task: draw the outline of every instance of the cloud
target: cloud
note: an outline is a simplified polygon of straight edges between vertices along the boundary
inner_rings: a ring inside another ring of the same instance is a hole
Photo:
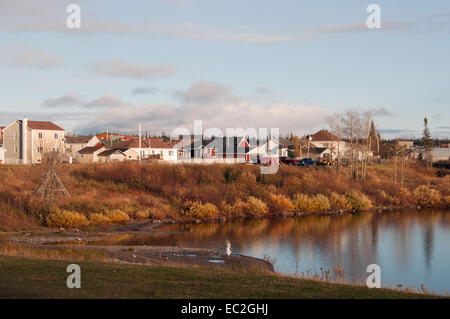
[[[391,112],[391,111],[384,107],[379,107],[381,108],[371,109],[370,110],[371,114],[375,117],[392,117],[396,116],[395,113]]]
[[[79,94],[75,93],[69,93],[67,95],[55,98],[50,98],[44,101],[41,105],[48,108],[61,107],[71,107],[94,108],[102,108],[121,107],[125,107],[129,105],[114,94],[107,94],[97,98],[90,101],[85,101]]]
[[[57,57],[40,50],[30,48],[26,46],[22,45],[10,45],[0,49],[0,62],[9,65],[13,65],[41,69],[59,67],[64,65],[64,61]]]
[[[115,95],[111,94],[109,95],[105,95],[91,101],[85,104],[85,106],[89,108],[96,107],[106,108],[106,107],[110,108],[111,107],[122,107],[127,106],[127,103],[126,103],[121,99]]]
[[[94,63],[89,66],[92,72],[96,74],[108,77],[120,77],[129,78],[146,79],[166,76],[174,74],[176,69],[174,66],[162,64],[158,65],[154,65],[136,64],[126,62],[119,59],[112,59],[102,62]]]
[[[46,0],[52,2],[47,6],[42,6],[34,0],[11,1],[7,0],[0,0],[0,28],[3,30],[45,32],[70,32],[74,34],[87,33],[146,33],[200,40],[207,40],[252,43],[274,43],[298,41],[306,41],[327,35],[354,32],[371,32],[363,22],[329,25],[306,29],[300,28],[296,32],[281,30],[270,32],[262,31],[246,26],[236,26],[225,29],[217,29],[210,25],[198,25],[191,23],[182,23],[171,25],[144,24],[140,25],[128,23],[117,20],[101,20],[92,18],[83,21],[83,27],[75,32],[66,27],[61,21],[61,15],[57,12],[64,12],[70,1]],[[420,21],[410,22],[383,21],[381,31],[403,29],[422,25],[446,23],[446,15],[439,14],[425,18]],[[183,5],[191,2],[184,0],[165,0],[174,5]],[[88,7],[90,2],[79,0],[81,7]],[[49,6],[53,10],[47,10]]]
[[[226,98],[231,98],[231,91],[227,88],[214,82],[210,81],[199,81],[192,84],[190,88],[186,90],[180,90],[176,91],[174,95],[182,100],[187,103],[209,103],[225,99]]]
[[[158,88],[154,87],[136,87],[132,92],[132,94],[156,94],[158,92]]]
[[[55,98],[50,98],[46,100],[42,103],[42,106],[47,107],[57,107],[61,106],[66,107],[71,107],[82,106],[84,103],[80,95],[76,93],[70,93],[66,95],[61,97]]]
[[[291,132],[300,133],[309,132],[318,126],[323,126],[327,111],[319,107],[300,104],[279,102],[267,104],[257,103],[245,98],[235,95],[231,89],[212,81],[198,81],[185,90],[180,90],[176,93],[180,100],[180,104],[136,105],[127,102],[127,107],[111,107],[107,109],[99,109],[91,121],[81,124],[79,129],[95,131],[105,129],[130,132],[136,131],[139,123],[143,125],[144,130],[163,131],[168,133],[177,128],[186,128],[192,131],[194,120],[203,120],[203,129],[214,127],[225,133],[226,128],[269,128],[279,128],[281,133],[287,133]]]

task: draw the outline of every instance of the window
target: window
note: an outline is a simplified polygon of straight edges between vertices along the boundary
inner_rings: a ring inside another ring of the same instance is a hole
[[[173,153],[173,151],[169,151],[169,156],[173,156],[174,151]]]
[[[14,152],[17,153],[18,151],[18,149],[16,145],[14,148]]]
[[[55,152],[58,152],[58,148],[53,148],[54,153]]]
[[[38,138],[41,139],[43,138],[43,133],[41,132],[38,133]]]
[[[43,147],[38,147],[37,150],[38,153],[43,153]]]
[[[59,138],[59,134],[57,133],[55,133],[54,136],[55,139],[58,139]]]
[[[163,150],[160,151],[162,157],[163,154]]]
[[[14,132],[14,140],[17,140],[17,132]]]

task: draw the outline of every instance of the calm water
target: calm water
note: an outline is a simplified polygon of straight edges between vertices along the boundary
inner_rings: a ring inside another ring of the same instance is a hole
[[[345,280],[356,282],[367,279],[366,266],[373,263],[381,265],[382,285],[392,287],[402,283],[404,288],[408,286],[418,288],[423,284],[428,290],[448,294],[450,290],[450,211],[401,211],[391,213],[336,216],[312,216],[292,218],[281,218],[239,221],[220,224],[204,224],[170,225],[159,228],[160,231],[171,232],[154,236],[141,236],[121,237],[120,241],[132,244],[167,244],[183,246],[197,246],[218,249],[225,252],[225,240],[230,240],[234,253],[261,258],[268,256],[276,259],[275,270],[289,274],[301,273],[310,270],[320,273],[322,269],[332,269],[340,265],[345,271]]]

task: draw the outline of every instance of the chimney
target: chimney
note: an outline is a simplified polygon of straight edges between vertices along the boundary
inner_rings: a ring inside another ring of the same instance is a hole
[[[28,120],[25,116],[22,121],[22,137],[21,141],[22,155],[22,162],[23,164],[27,164],[27,134]]]

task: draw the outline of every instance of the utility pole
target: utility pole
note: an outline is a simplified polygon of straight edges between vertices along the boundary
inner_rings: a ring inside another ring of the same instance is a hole
[[[141,134],[141,123],[139,123],[139,155],[138,159],[139,161],[139,165],[141,162],[141,157],[142,153],[141,149],[142,145]]]

